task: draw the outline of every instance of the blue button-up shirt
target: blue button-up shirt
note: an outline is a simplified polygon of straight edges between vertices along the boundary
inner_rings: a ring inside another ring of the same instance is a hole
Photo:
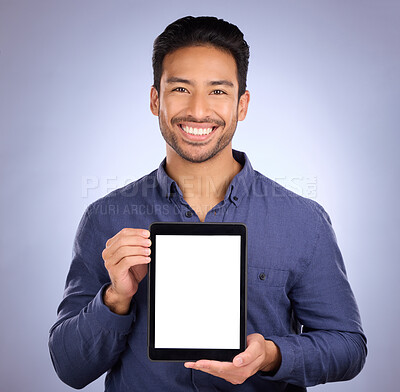
[[[147,278],[143,280],[132,300],[130,314],[118,315],[110,311],[103,301],[103,292],[110,280],[101,255],[107,240],[125,227],[146,228],[154,221],[187,222],[198,222],[199,218],[186,201],[177,184],[164,172],[165,160],[150,174],[96,201],[87,208],[79,225],[74,243],[73,258],[67,279],[64,297],[59,307],[57,321],[50,331],[49,347],[54,366],[60,378],[72,387],[81,388],[108,371],[104,388],[110,392],[137,391],[304,391],[306,386],[352,378],[361,370],[366,358],[366,340],[362,330],[358,309],[347,278],[344,265],[328,215],[319,204],[290,192],[253,169],[246,155],[233,150],[234,157],[243,167],[230,183],[223,200],[207,213],[205,222],[243,222],[248,227],[248,333],[259,333],[279,346],[282,356],[281,366],[275,374],[258,372],[240,385],[235,386],[221,379],[202,372],[185,368],[182,363],[149,361],[147,354]]]

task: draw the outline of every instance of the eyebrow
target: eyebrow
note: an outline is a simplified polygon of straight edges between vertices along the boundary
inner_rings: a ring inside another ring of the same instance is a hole
[[[213,81],[209,82],[209,85],[215,86],[219,85],[223,85],[231,87],[234,87],[234,84],[231,82],[227,80],[215,80],[217,81]]]
[[[171,77],[166,80],[167,85],[168,84],[173,83],[181,83],[191,85],[195,84],[191,81],[190,80],[177,77]],[[217,86],[222,85],[230,87],[234,87],[234,85],[231,81],[225,80],[216,80],[214,81],[209,81],[207,84],[211,86]]]

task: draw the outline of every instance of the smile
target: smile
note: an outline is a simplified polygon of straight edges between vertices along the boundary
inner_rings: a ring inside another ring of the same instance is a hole
[[[208,135],[217,127],[201,128],[190,127],[182,124],[179,125],[182,130],[188,134],[194,135],[198,135],[200,136],[204,135]]]

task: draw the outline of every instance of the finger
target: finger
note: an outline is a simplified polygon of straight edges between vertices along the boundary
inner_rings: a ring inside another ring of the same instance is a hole
[[[106,248],[110,247],[121,239],[128,238],[134,238],[136,237],[149,240],[149,233],[147,230],[139,229],[124,228],[113,237],[109,239],[106,243]]]
[[[151,258],[147,256],[127,256],[122,259],[118,264],[119,265],[120,264],[122,269],[123,268],[128,268],[126,269],[140,265],[148,264],[151,260]]]
[[[102,253],[102,257],[106,266],[111,265],[117,264],[123,257],[137,255],[142,255],[149,256],[151,252],[150,247],[146,247],[139,245],[144,243],[144,241],[151,241],[139,237],[135,237],[140,239],[138,240],[129,240],[127,239],[119,240],[112,245],[108,248],[103,249]],[[135,245],[131,245],[132,241]]]
[[[150,248],[141,246],[136,246],[124,245],[126,246],[121,246],[115,249],[114,253],[112,249],[105,251],[106,263],[111,264],[117,264],[122,258],[130,256],[149,256],[151,252]]]
[[[127,256],[129,257],[125,257],[117,264],[112,266],[109,270],[109,274],[115,276],[125,276],[129,271],[132,267],[134,267],[149,264],[150,260],[151,261],[150,257],[144,256]]]
[[[185,363],[185,367],[204,371],[211,374],[218,374],[227,373],[232,370],[234,368],[231,362],[224,362],[208,360],[198,360],[200,361],[192,362],[187,362]]]
[[[146,229],[128,228],[124,228],[114,235],[114,236],[107,240],[106,245],[106,247],[108,247],[118,239],[118,238],[126,236],[137,236],[145,238],[149,238],[150,236],[150,232]]]
[[[245,351],[239,354],[233,359],[233,363],[236,367],[240,367],[245,366],[253,362],[257,359],[264,354],[265,348],[264,338],[259,334],[253,334],[249,335],[247,341],[248,345]]]
[[[151,243],[150,239],[134,235],[136,236],[125,236],[115,239],[113,243],[109,244],[110,245],[103,250],[103,258],[108,258],[112,257],[116,253],[118,249],[126,246],[131,247],[141,247],[145,248],[150,249]]]

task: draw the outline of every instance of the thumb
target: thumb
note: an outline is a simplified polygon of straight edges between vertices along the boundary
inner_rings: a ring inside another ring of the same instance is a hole
[[[238,355],[233,359],[233,362],[234,366],[239,367],[243,366],[244,364],[243,356],[242,354],[244,353],[242,353]]]
[[[241,367],[247,365],[255,360],[258,356],[262,354],[263,346],[264,339],[262,335],[258,334],[252,334],[247,337],[247,347],[245,351],[237,355],[233,360],[233,365],[237,367]]]

